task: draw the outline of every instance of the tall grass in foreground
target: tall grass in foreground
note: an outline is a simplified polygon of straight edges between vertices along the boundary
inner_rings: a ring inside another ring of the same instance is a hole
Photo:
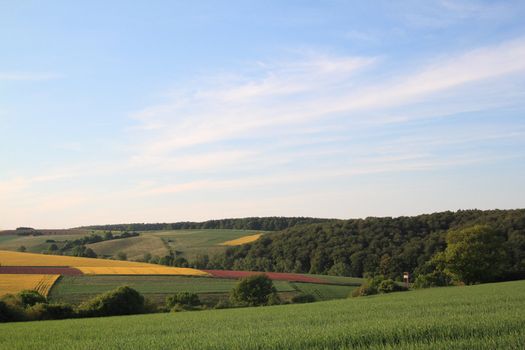
[[[525,349],[525,281],[473,286],[442,288],[308,304],[149,315],[73,320],[0,324],[0,348],[5,349],[115,349],[358,349]]]

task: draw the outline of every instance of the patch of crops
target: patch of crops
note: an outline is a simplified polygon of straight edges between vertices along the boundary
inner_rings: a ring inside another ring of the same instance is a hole
[[[326,284],[302,283],[293,283],[292,285],[298,290],[305,294],[309,294],[314,296],[318,300],[329,300],[336,299],[347,298],[350,294],[357,286]]]
[[[463,287],[451,287],[307,304],[148,315],[4,324],[0,324],[0,344],[7,349],[146,349],[350,349],[525,349],[525,281]]]
[[[258,233],[257,234],[245,236],[232,240],[227,241],[222,243],[220,243],[220,245],[227,246],[235,246],[244,244],[256,241],[260,238],[262,234]]]
[[[142,275],[130,276],[102,276],[104,275],[90,276],[85,275],[83,276],[63,276],[60,280],[53,288],[49,298],[53,301],[73,303],[77,304],[91,297],[111,290],[123,285],[130,286],[146,296],[157,301],[163,302],[167,296],[179,292],[190,292],[200,294],[212,294],[221,293],[227,298],[228,293],[233,289],[237,282],[231,279],[226,279],[199,277],[167,276],[146,276]],[[295,290],[288,282],[278,281],[274,283],[279,292],[290,292]]]
[[[35,290],[39,292],[43,295],[48,295],[51,288],[60,276],[61,275],[48,275],[44,274],[40,275],[34,274],[2,274],[0,277],[0,295],[10,294],[14,294],[24,290]]]
[[[327,281],[322,279],[301,274],[287,273],[267,272],[245,271],[221,270],[202,270],[215,277],[224,278],[229,278],[236,279],[240,278],[259,274],[263,273],[267,275],[271,280],[277,280],[295,282],[324,283],[327,283]]]
[[[38,266],[40,267],[30,266],[0,266],[0,275],[3,274],[53,274],[68,275],[72,276],[77,275],[82,275],[81,271],[75,268],[67,267],[44,267]]]
[[[188,268],[181,268],[162,266],[152,264],[123,261],[65,256],[27,253],[0,250],[0,263],[3,266],[56,266],[74,267],[86,274],[154,274],[177,275],[194,275],[203,276],[208,274],[200,270]]]

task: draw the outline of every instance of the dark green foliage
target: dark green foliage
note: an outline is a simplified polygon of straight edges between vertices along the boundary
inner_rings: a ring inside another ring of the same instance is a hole
[[[24,290],[16,294],[16,299],[17,297],[20,302],[20,304],[24,307],[29,307],[34,305],[38,303],[46,303],[47,301],[46,297],[42,295],[38,292],[34,290]]]
[[[241,305],[250,306],[273,305],[279,302],[275,288],[271,279],[267,275],[262,274],[241,278],[236,286],[232,291],[230,295],[230,298],[233,303]]]
[[[301,217],[248,217],[250,218],[231,219],[211,220],[203,222],[188,222],[166,223],[158,223],[146,224],[142,223],[88,226],[83,228],[99,230],[113,230],[122,231],[126,230],[139,231],[169,230],[190,229],[228,229],[274,231],[279,231],[293,226],[305,224],[318,223],[330,221],[330,219],[325,219]]]
[[[71,305],[65,304],[56,304],[38,303],[28,309],[27,312],[30,319],[35,320],[54,320],[72,318],[76,315]]]
[[[0,323],[5,322],[20,321],[25,319],[25,315],[24,310],[19,304],[11,302],[8,300],[0,300]],[[6,298],[4,296],[2,299]]]
[[[80,305],[79,309],[79,313],[83,316],[91,317],[120,315],[137,314],[144,312],[145,301],[143,296],[135,290],[126,286],[124,286],[100,295]]]
[[[378,294],[388,293],[401,291],[405,291],[406,288],[398,284],[391,279],[386,279],[380,275],[369,279],[362,285],[351,293],[353,297],[364,296]]]
[[[508,259],[503,271],[496,272],[501,279],[515,279],[525,277],[525,209],[518,210],[492,210],[488,211],[472,210],[437,213],[412,217],[354,219],[350,220],[335,220],[319,223],[291,227],[283,232],[268,234],[253,243],[227,249],[224,254],[211,258],[210,263],[214,268],[246,270],[329,274],[347,274],[358,277],[367,275],[372,276],[382,274],[390,278],[400,280],[404,271],[414,272],[419,269],[437,253],[445,250],[447,232],[479,224],[490,224],[497,233]]]
[[[292,297],[291,301],[294,303],[306,303],[315,302],[316,300],[316,299],[313,295],[309,294],[300,294],[293,297]]]
[[[188,292],[181,292],[171,296],[166,299],[166,308],[171,309],[177,306],[181,308],[193,308],[201,305],[200,299],[197,294]]]
[[[22,245],[16,250],[20,252],[25,252],[27,249],[25,246]]]
[[[123,261],[127,260],[127,254],[124,252],[118,252],[117,257],[118,260],[123,260]]]

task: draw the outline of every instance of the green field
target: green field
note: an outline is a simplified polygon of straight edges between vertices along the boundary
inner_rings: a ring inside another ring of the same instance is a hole
[[[310,283],[291,283],[293,287],[305,294],[310,294],[314,296],[318,301],[323,300],[328,300],[345,298],[349,296],[350,294],[357,286],[339,285],[318,284]]]
[[[182,252],[182,256],[190,260],[199,254],[206,254],[211,255],[223,251],[227,248],[218,244],[248,235],[253,235],[262,231],[240,230],[208,229],[201,229],[199,230],[183,230],[161,231],[149,231],[141,232],[141,235],[148,236],[153,236],[162,240],[174,251]]]
[[[461,287],[438,288],[409,292],[307,304],[176,313],[71,320],[0,324],[0,346],[5,349],[169,349],[404,349],[525,349],[525,281]]]
[[[223,298],[233,289],[237,282],[236,280],[215,278],[199,277],[167,276],[144,276],[140,275],[132,276],[62,276],[58,282],[54,285],[49,296],[51,301],[56,302],[64,302],[76,304],[94,296],[116,288],[123,285],[129,286],[135,289],[153,301],[159,303],[163,303],[167,296],[171,295],[177,292],[189,292],[196,293],[206,299],[207,294],[223,294]],[[288,282],[283,281],[274,281],[275,286],[279,292],[293,292],[297,290]]]

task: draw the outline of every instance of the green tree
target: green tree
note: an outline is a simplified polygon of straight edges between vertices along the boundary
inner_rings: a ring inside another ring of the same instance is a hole
[[[17,250],[20,252],[26,252],[27,249],[26,248],[24,245],[21,245]]]
[[[240,279],[236,286],[231,293],[230,298],[233,303],[250,306],[256,306],[267,305],[276,303],[277,295],[276,290],[271,279],[266,274],[259,274]]]
[[[469,228],[451,231],[446,236],[447,247],[443,256],[446,268],[460,280],[467,284],[492,281],[498,278],[504,270],[507,259],[507,255],[504,248],[505,236],[491,227],[486,225],[477,225]]]
[[[127,260],[127,254],[124,252],[118,252],[117,256],[118,260]]]
[[[91,317],[121,315],[138,314],[145,311],[145,301],[143,296],[135,290],[127,286],[123,286],[111,291],[107,292],[85,302],[79,306],[79,313],[83,316],[93,316]]]

